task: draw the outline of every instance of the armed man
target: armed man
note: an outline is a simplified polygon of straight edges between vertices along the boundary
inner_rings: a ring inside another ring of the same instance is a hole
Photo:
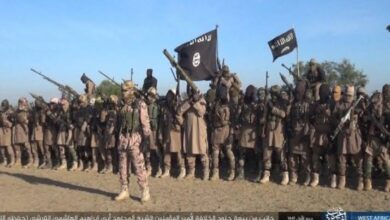
[[[34,149],[37,149],[40,156],[43,160],[39,167],[40,168],[44,168],[51,164],[51,160],[50,149],[46,144],[45,146],[43,142],[44,138],[44,128],[46,125],[46,112],[48,107],[45,102],[43,98],[40,95],[34,102],[35,104],[32,110],[31,114],[32,124],[31,141],[31,145],[35,146]]]
[[[390,133],[383,114],[382,95],[380,92],[376,91],[371,97],[371,104],[368,109],[369,120],[368,125],[368,142],[364,151],[364,189],[368,191],[372,189],[372,184],[371,177],[373,166],[373,159],[377,158],[381,161],[384,166],[386,175],[386,185],[384,189],[385,192],[390,192],[390,161],[388,151],[388,142],[390,135]]]
[[[160,131],[159,132],[161,136],[161,140],[164,150],[164,170],[161,178],[169,177],[171,172],[171,165],[172,161],[171,159],[173,155],[176,156],[176,160],[180,171],[177,178],[182,179],[185,177],[186,173],[184,157],[182,150],[181,127],[180,123],[177,119],[180,105],[180,100],[178,100],[176,92],[174,89],[170,89],[166,95],[166,101],[161,105],[160,114],[160,120],[161,126],[159,126]]]
[[[162,173],[162,165],[163,161],[161,148],[157,139],[158,137],[159,120],[159,107],[157,101],[158,96],[157,91],[155,87],[150,87],[147,92],[146,103],[148,107],[148,113],[150,122],[151,132],[149,138],[144,140],[143,145],[146,163],[146,168],[149,177],[152,173],[151,152],[155,153],[157,161],[158,167],[155,177],[159,177]]]
[[[85,86],[86,86],[84,90],[86,95],[87,95],[88,99],[92,98],[93,97],[95,93],[95,89],[96,85],[95,84],[91,79],[87,77],[85,73],[83,73],[82,77],[81,75],[81,80]]]
[[[56,166],[56,170],[62,170],[67,169],[67,162],[65,152],[67,150],[71,158],[71,170],[75,170],[77,168],[77,164],[78,158],[75,149],[73,138],[73,133],[74,125],[72,124],[72,120],[69,101],[65,98],[63,98],[59,101],[60,109],[57,116],[55,120],[57,128],[58,133],[57,134],[56,149],[57,147],[57,156],[60,160],[60,166]]]
[[[91,163],[89,167],[91,171],[98,171],[99,158],[101,158],[104,162],[105,158],[105,151],[103,146],[103,142],[104,134],[103,132],[107,115],[105,111],[103,111],[103,106],[104,100],[99,96],[96,98],[91,98],[89,101],[89,111],[91,115],[90,117],[89,130],[90,141],[89,143],[90,147],[88,151],[88,156]]]
[[[147,93],[150,88],[153,87],[156,89],[157,89],[157,82],[158,82],[156,78],[154,77],[153,76],[153,69],[149,68],[148,70],[147,68],[146,75],[147,75],[145,79],[144,78],[143,88],[142,86],[142,91],[145,93]]]
[[[336,153],[333,149],[333,144],[330,139],[332,128],[332,112],[330,96],[330,89],[327,84],[322,84],[319,91],[320,99],[313,104],[310,110],[310,119],[312,127],[311,138],[310,143],[312,147],[312,179],[310,185],[311,187],[315,187],[319,184],[320,178],[320,174],[322,161],[326,162],[329,172],[327,173],[331,175],[331,182],[330,186],[335,189],[336,185]]]
[[[357,171],[358,179],[357,190],[362,190],[364,186],[363,183],[363,169],[362,171],[363,160],[361,152],[361,147],[362,143],[361,132],[359,126],[359,121],[363,113],[361,109],[356,108],[356,106],[362,98],[360,97],[355,101],[355,86],[347,86],[345,90],[344,98],[341,102],[335,109],[333,114],[335,118],[339,123],[335,131],[340,133],[331,135],[334,139],[336,134],[337,136],[337,141],[338,173],[339,173],[338,182],[338,189],[344,189],[346,182],[346,173],[347,159],[350,158],[354,163],[356,167]]]
[[[45,124],[43,133],[44,133],[43,137],[44,141],[43,142],[45,146],[44,148],[47,149],[49,153],[52,152],[54,153],[46,155],[48,160],[50,155],[51,159],[46,161],[46,166],[42,168],[46,168],[49,169],[53,168],[53,166],[52,162],[54,162],[55,167],[59,167],[61,162],[59,156],[58,147],[56,146],[57,138],[57,126],[56,122],[58,114],[59,108],[59,99],[57,98],[52,98],[50,101],[48,108],[45,112],[46,116],[45,119]]]
[[[72,167],[72,169],[79,167],[83,170],[87,170],[91,168],[90,166],[92,162],[88,156],[91,150],[89,141],[90,139],[89,135],[90,127],[91,116],[92,117],[90,109],[88,105],[88,96],[83,94],[78,97],[78,103],[79,109],[74,113],[74,138],[75,146],[77,150],[78,160],[78,166]],[[96,167],[95,169],[97,169],[96,161],[94,164]]]
[[[305,95],[307,87],[307,83],[304,81],[298,81],[295,88],[294,93],[294,100],[291,106],[290,112],[287,123],[288,146],[288,150],[289,154],[288,157],[290,176],[290,180],[289,184],[293,185],[297,183],[299,170],[298,170],[299,166],[304,172],[305,176],[305,180],[303,184],[305,186],[309,185],[310,181],[311,169],[311,149],[309,145],[310,123],[309,119],[309,115],[310,105],[309,100],[305,99]]]
[[[271,100],[267,104],[268,111],[265,135],[265,141],[263,153],[264,172],[263,177],[260,181],[260,183],[264,184],[269,182],[270,176],[270,172],[273,164],[272,157],[272,153],[275,152],[276,158],[280,164],[280,168],[283,176],[281,184],[286,186],[289,181],[286,158],[285,157],[285,129],[285,120],[289,113],[289,105],[288,101],[283,99],[281,95],[281,89],[279,85],[275,85],[270,88]]]
[[[319,100],[319,88],[321,84],[325,82],[326,78],[325,72],[323,70],[313,57],[309,63],[309,69],[305,76],[309,84],[309,87],[312,92],[313,96],[316,99],[314,100]]]
[[[253,85],[249,85],[246,89],[244,97],[244,102],[241,108],[241,113],[239,117],[239,124],[240,128],[239,135],[240,133],[238,147],[239,145],[239,155],[236,180],[241,180],[245,178],[245,162],[248,161],[248,157],[250,153],[254,153],[258,135],[257,134],[257,108],[256,97],[257,89]]]
[[[123,105],[120,111],[119,120],[120,127],[119,131],[120,135],[119,140],[119,171],[121,187],[121,191],[115,198],[116,202],[124,199],[129,198],[129,189],[128,187],[130,174],[128,169],[130,162],[129,155],[133,161],[138,184],[142,192],[141,202],[147,202],[150,198],[147,173],[145,167],[145,162],[144,157],[140,148],[140,145],[142,141],[142,137],[148,138],[151,133],[150,124],[148,113],[147,106],[142,100],[136,97],[136,87],[132,81],[127,80],[121,85],[122,93]]]
[[[18,107],[15,113],[15,123],[14,128],[15,126],[14,140],[15,152],[16,160],[21,163],[22,158],[21,155],[22,150],[26,151],[28,156],[28,160],[27,164],[22,167],[27,168],[33,166],[37,168],[39,163],[38,156],[36,149],[30,145],[29,134],[29,126],[28,128],[29,120],[29,108],[27,99],[23,97],[18,100]]]
[[[188,164],[188,170],[186,178],[191,179],[195,178],[195,162],[196,156],[199,156],[201,160],[203,168],[203,173],[202,180],[209,180],[209,164],[208,151],[207,132],[207,128],[206,124],[204,120],[204,116],[206,109],[206,102],[198,90],[196,90],[187,83],[187,91],[188,99],[183,101],[180,107],[178,114],[178,120],[183,127],[183,146],[184,152],[186,156]]]
[[[15,155],[14,150],[12,146],[12,135],[13,119],[13,115],[14,113],[7,99],[5,99],[1,102],[0,119],[0,149],[5,158],[4,157],[6,164],[7,162],[7,167],[11,167],[15,165],[21,166],[21,165],[18,160],[16,164],[15,163]],[[6,157],[8,157],[8,161],[7,159]]]
[[[115,158],[116,145],[117,123],[118,114],[117,114],[119,99],[116,95],[110,95],[109,99],[106,102],[104,109],[99,113],[105,115],[105,120],[103,124],[103,147],[105,163],[104,168],[100,173],[113,173],[113,158]],[[102,116],[99,118],[103,118]]]
[[[212,111],[210,117],[213,129],[211,134],[212,156],[212,175],[209,180],[219,180],[219,163],[220,151],[223,150],[224,151],[229,163],[229,175],[227,179],[230,181],[234,179],[235,175],[235,158],[232,149],[232,138],[233,138],[230,134],[230,114],[228,94],[228,89],[224,86],[220,86],[217,91],[216,96],[216,102],[215,106]]]
[[[237,96],[240,91],[241,86],[241,82],[236,74],[234,74],[230,73],[230,70],[228,66],[223,64],[221,74],[213,80],[213,83],[216,87],[216,89],[222,85],[228,88],[229,94],[229,98],[230,100],[230,96]]]
[[[257,92],[257,98],[258,96],[257,105],[257,111],[256,115],[257,121],[257,132],[256,130],[257,136],[257,143],[255,147],[255,151],[257,160],[257,175],[254,180],[254,182],[258,182],[261,180],[263,171],[263,153],[264,145],[266,117],[266,109],[267,105],[266,102],[268,102],[268,92],[264,87],[260,87]],[[268,85],[267,83],[266,88]],[[268,73],[267,76],[268,78]]]

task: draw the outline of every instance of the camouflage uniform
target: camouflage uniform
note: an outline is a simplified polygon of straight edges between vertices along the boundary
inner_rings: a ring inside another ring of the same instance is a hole
[[[122,85],[122,91],[125,104],[122,107],[119,114],[120,131],[119,144],[119,168],[120,182],[122,186],[122,190],[115,199],[118,201],[129,197],[128,189],[129,177],[129,171],[128,167],[130,162],[128,158],[129,154],[134,163],[138,184],[142,191],[142,202],[150,199],[146,168],[145,170],[145,164],[144,157],[140,148],[140,145],[142,141],[142,135],[148,137],[151,132],[147,106],[143,101],[135,98],[135,88],[132,81],[125,81]]]

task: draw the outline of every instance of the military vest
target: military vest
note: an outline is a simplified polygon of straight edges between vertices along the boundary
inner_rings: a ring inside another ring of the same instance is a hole
[[[151,130],[153,131],[157,130],[158,122],[158,106],[156,102],[155,102],[148,105],[148,112],[151,126]]]
[[[139,105],[138,101],[134,101],[131,105],[126,105],[122,108],[121,113],[121,132],[125,133],[129,133],[138,132],[140,128],[140,118]]]

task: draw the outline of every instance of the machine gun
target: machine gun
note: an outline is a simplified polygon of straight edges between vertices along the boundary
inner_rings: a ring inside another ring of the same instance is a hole
[[[121,87],[121,84],[115,81],[114,78],[111,78],[107,75],[101,71],[99,70],[98,72],[110,81],[110,82],[119,87]],[[137,88],[135,88],[136,93],[140,96],[144,98],[145,98],[148,96],[145,94]],[[125,81],[124,79],[121,80]],[[136,84],[133,85],[137,86]]]
[[[294,80],[294,81],[298,81],[303,80],[303,78],[297,74],[292,71],[291,68],[287,67],[285,64],[281,64],[289,73],[290,74],[293,76]]]
[[[57,86],[59,90],[64,94],[62,95],[70,95],[74,97],[78,97],[79,95],[76,91],[69,86],[61,84],[58,82],[46,76],[40,72],[32,68],[30,70],[35,73],[39,75],[44,79]]]
[[[122,86],[117,82],[113,79],[115,78],[110,78],[110,77],[101,71],[99,70],[98,72],[106,78],[111,82],[117,86],[121,87],[119,86]]]
[[[337,136],[339,132],[343,129],[344,124],[349,120],[350,120],[352,110],[356,108],[356,107],[363,98],[363,96],[359,96],[359,97],[352,105],[348,110],[346,114],[342,117],[338,125],[337,126],[336,130],[334,132],[331,136],[331,141],[335,141],[334,140]]]

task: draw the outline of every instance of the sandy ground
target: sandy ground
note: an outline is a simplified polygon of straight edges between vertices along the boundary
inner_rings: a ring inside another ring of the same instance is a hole
[[[0,212],[7,211],[121,211],[215,211],[219,212],[232,211],[236,212],[245,211],[323,211],[340,206],[345,211],[360,210],[373,210],[386,211],[390,210],[390,193],[383,192],[383,180],[375,181],[375,190],[368,192],[358,192],[350,188],[343,190],[331,189],[325,186],[314,188],[297,185],[291,186],[281,186],[275,183],[264,185],[247,180],[230,182],[221,180],[217,181],[185,180],[149,178],[152,200],[142,205],[139,201],[140,193],[133,175],[131,179],[131,198],[125,201],[117,202],[112,199],[120,189],[118,175],[112,174],[100,174],[88,172],[75,172],[31,169],[11,168],[0,167]]]

